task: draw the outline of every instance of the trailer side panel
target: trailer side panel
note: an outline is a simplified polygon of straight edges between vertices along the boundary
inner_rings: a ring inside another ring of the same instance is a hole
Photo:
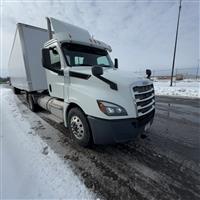
[[[30,86],[30,90],[32,91],[45,90],[47,89],[47,85],[45,69],[42,66],[42,56],[41,51],[45,42],[48,40],[48,34],[46,30],[40,29],[35,27],[24,25],[22,26],[23,42],[24,42],[23,47],[26,56],[25,57],[25,63],[27,68],[28,66],[27,76],[30,76],[30,81],[31,79]]]
[[[9,68],[9,74],[12,86],[16,87],[17,88],[29,91],[28,80],[27,80],[25,64],[24,63],[23,52],[21,44],[20,33],[19,35],[19,30],[17,29],[15,34],[13,46],[11,52],[8,66]]]
[[[41,50],[44,44],[48,39],[48,35],[47,30],[23,24],[18,24],[15,36],[13,45],[10,56],[9,63],[9,71],[11,80],[11,84],[18,89],[25,90],[30,92],[34,91],[47,90],[47,84],[45,70],[42,66],[41,55]]]

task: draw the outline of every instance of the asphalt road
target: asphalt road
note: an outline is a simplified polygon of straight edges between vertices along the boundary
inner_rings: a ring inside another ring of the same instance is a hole
[[[62,123],[56,122],[52,115],[42,110],[36,114],[38,115],[38,122],[33,126],[33,130],[53,149],[58,156],[65,160],[68,160],[75,173],[80,177],[88,188],[99,195],[104,199],[140,199],[157,199],[161,200],[168,199],[186,199],[191,200],[200,199],[200,120],[200,107],[199,100],[195,99],[190,99],[163,97],[156,97],[156,115],[152,126],[149,132],[147,132],[143,138],[138,138],[136,141],[123,144],[101,146],[97,146],[92,149],[83,148],[73,143],[69,135],[67,130]],[[43,127],[40,126],[40,120],[44,120],[59,130],[59,134],[43,133]],[[26,104],[25,100],[23,95],[17,95],[21,102],[18,106],[24,114],[26,111],[21,108],[21,104]]]

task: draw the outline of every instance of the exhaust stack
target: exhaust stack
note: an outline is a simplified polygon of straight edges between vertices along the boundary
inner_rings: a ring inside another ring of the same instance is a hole
[[[47,26],[49,38],[50,41],[53,37],[53,36],[51,28],[51,23],[49,18],[47,17],[46,16],[47,22]]]

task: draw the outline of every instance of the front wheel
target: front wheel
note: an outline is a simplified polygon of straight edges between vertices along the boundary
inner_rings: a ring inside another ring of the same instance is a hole
[[[68,116],[68,121],[69,129],[70,133],[75,141],[80,145],[84,147],[87,147],[91,145],[92,143],[92,139],[91,132],[89,126],[89,125],[85,116],[83,112],[78,108],[73,108],[69,111]]]

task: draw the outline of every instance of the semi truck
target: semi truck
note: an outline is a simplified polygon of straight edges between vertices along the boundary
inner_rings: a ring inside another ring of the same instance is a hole
[[[18,22],[8,64],[11,84],[15,94],[25,93],[29,108],[33,111],[37,110],[38,106],[50,112],[63,122],[76,143],[86,147],[92,144],[107,144],[127,142],[133,140],[150,127],[153,121],[155,110],[155,102],[154,87],[152,81],[145,77],[139,77],[132,73],[128,73],[124,71],[122,66],[118,67],[118,59],[111,60],[109,53],[112,51],[111,46],[91,36],[87,30],[65,22],[52,18],[47,18],[47,30]],[[147,73],[151,73],[149,69]]]

